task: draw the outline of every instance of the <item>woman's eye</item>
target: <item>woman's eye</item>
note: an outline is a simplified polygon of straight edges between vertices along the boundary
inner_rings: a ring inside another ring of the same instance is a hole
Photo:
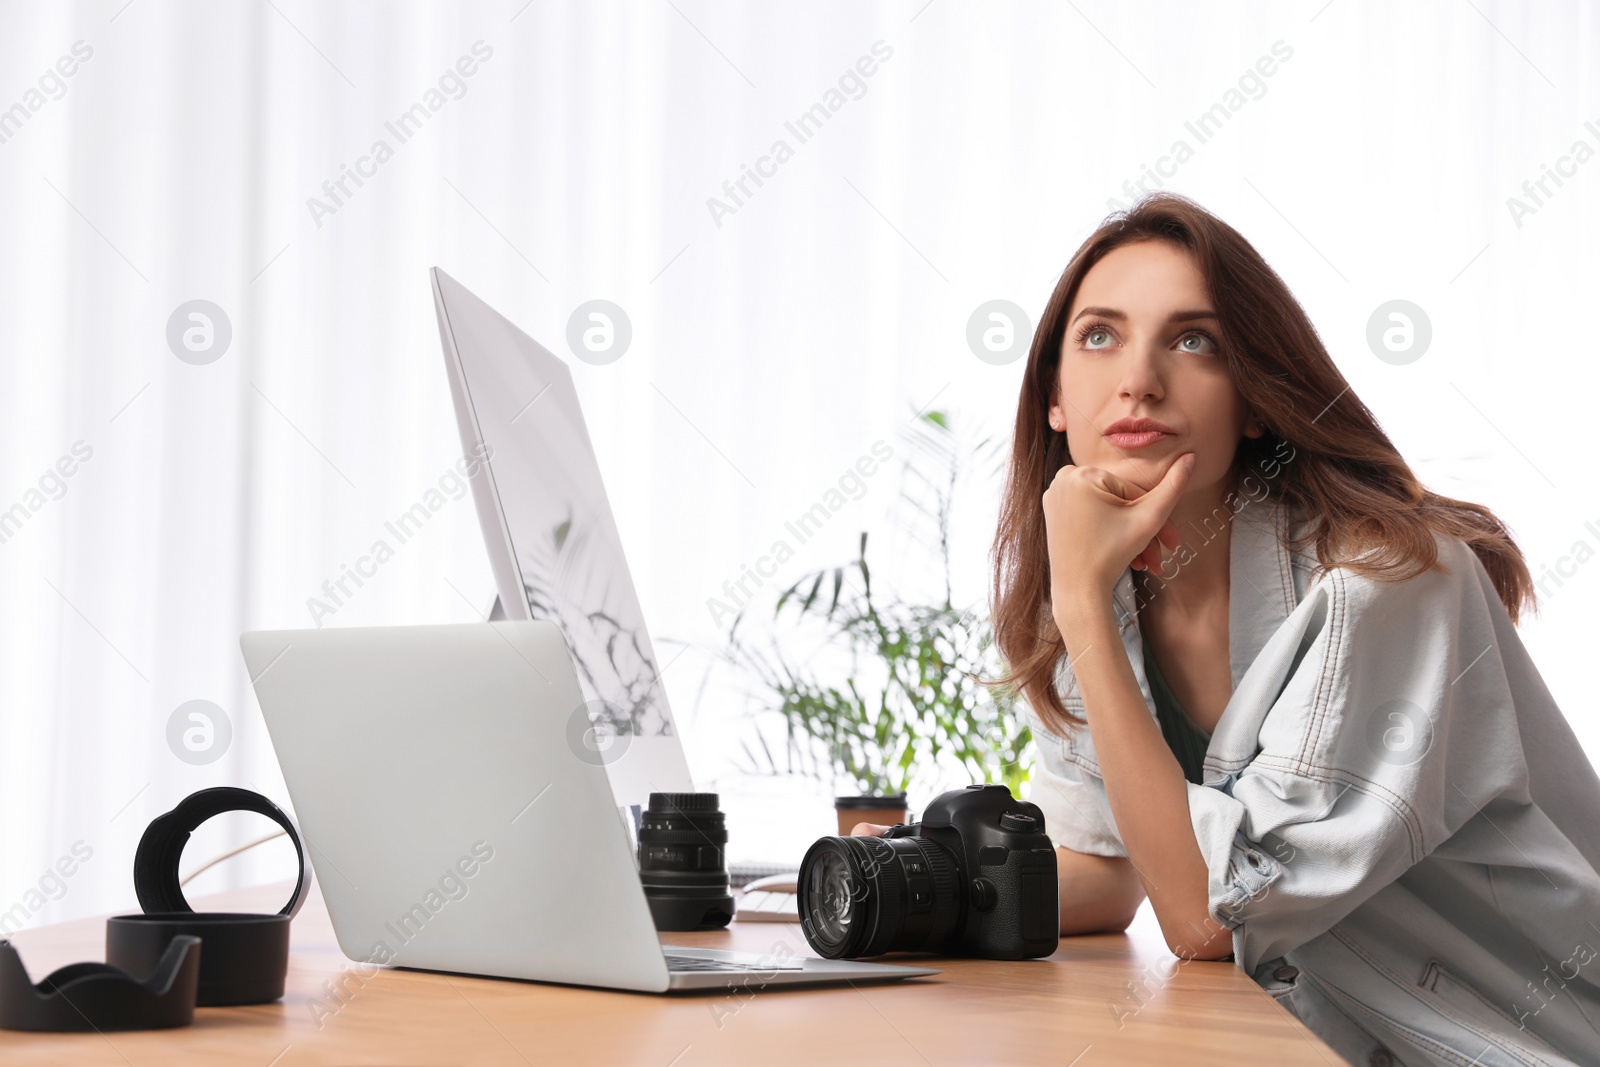
[[[1191,333],[1180,340],[1179,345],[1183,351],[1198,354],[1214,354],[1217,350],[1215,341],[1207,335],[1200,333]]]
[[[1103,347],[1110,342],[1110,332],[1103,328],[1095,327],[1090,329],[1082,336],[1082,340],[1086,347],[1093,348]],[[1102,339],[1097,342],[1096,338]]]

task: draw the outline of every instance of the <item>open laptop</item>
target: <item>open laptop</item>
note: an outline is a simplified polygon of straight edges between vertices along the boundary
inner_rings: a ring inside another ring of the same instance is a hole
[[[540,620],[448,625],[246,632],[240,644],[341,949],[353,959],[376,964],[654,992],[889,980],[936,974],[937,969],[813,958],[797,927],[776,928],[772,952],[762,954],[662,945],[653,922],[627,832],[604,767],[584,738],[589,721],[573,658],[557,624]]]

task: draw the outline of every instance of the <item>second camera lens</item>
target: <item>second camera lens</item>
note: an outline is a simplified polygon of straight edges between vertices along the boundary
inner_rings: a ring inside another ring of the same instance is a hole
[[[733,906],[725,860],[727,833],[717,793],[650,793],[648,809],[642,813],[639,834],[639,874],[658,930],[714,929],[731,922]]]

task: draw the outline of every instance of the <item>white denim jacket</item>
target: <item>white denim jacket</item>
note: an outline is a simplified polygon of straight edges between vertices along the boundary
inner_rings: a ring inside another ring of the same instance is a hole
[[[1297,517],[1277,501],[1243,499],[1231,535],[1229,635],[1233,692],[1207,750],[1203,785],[1188,785],[1189,816],[1208,868],[1211,915],[1233,931],[1234,960],[1347,1060],[1362,1067],[1600,1064],[1600,781],[1547,690],[1479,560],[1459,539],[1438,539],[1444,566],[1400,583],[1377,582],[1338,567],[1310,585],[1314,560],[1290,551],[1285,539]],[[1111,814],[1089,732],[1082,727],[1063,740],[1033,717],[1039,755],[1030,792],[1056,844],[1093,855],[1126,856]],[[1113,589],[1114,608],[1130,664],[1152,714],[1130,570]],[[1055,679],[1069,711],[1086,714],[1065,656]]]

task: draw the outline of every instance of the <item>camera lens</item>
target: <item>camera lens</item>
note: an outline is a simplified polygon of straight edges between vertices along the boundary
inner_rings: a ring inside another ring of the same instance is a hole
[[[818,854],[806,875],[809,904],[808,914],[815,927],[815,939],[831,945],[849,945],[852,925],[856,918],[849,863],[841,851],[827,850]]]
[[[813,949],[825,958],[871,957],[891,951],[935,951],[954,933],[963,913],[954,857],[939,843],[920,837],[883,838],[850,836],[820,838],[808,851],[799,869],[797,902],[804,934]]]
[[[648,809],[641,816],[639,835],[639,874],[657,929],[677,931],[720,928],[732,920],[733,907],[725,861],[726,828],[717,793],[650,793]]]

